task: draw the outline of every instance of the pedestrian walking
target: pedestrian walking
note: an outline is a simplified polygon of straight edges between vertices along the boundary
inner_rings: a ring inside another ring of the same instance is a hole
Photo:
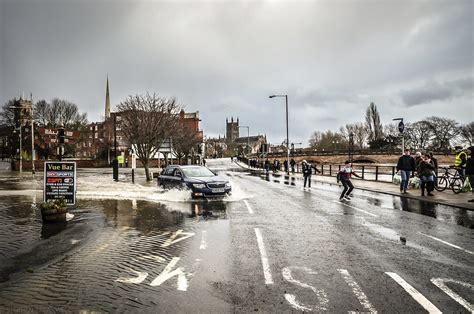
[[[264,168],[266,173],[268,173],[270,169],[270,163],[268,159],[266,159],[264,163]]]
[[[288,161],[286,158],[283,163],[285,173],[286,172],[288,172]]]
[[[433,175],[434,177],[434,186],[437,186],[438,170],[439,169],[438,162],[437,158],[434,156],[433,152],[429,152],[429,157],[430,155],[431,162],[434,167]]]
[[[204,167],[206,166],[206,160],[203,158],[202,162]]]
[[[339,199],[340,201],[345,200],[350,200],[351,192],[353,191],[354,187],[354,186],[351,181],[351,176],[353,175],[360,178],[360,176],[354,172],[351,163],[348,159],[345,163],[344,167],[338,172],[337,177],[337,183],[341,182],[343,184],[344,188],[341,194]]]
[[[308,188],[311,189],[311,181],[312,169],[316,170],[315,171],[315,172],[320,173],[320,171],[314,166],[310,164],[305,160],[303,160],[302,163],[302,170],[304,181],[304,189],[306,189],[307,182],[308,184]]]
[[[406,149],[403,155],[399,158],[396,169],[397,169],[397,172],[400,172],[401,179],[400,186],[400,193],[407,193],[408,184],[410,177],[411,173],[415,172],[416,167],[414,158],[410,155],[410,150]]]
[[[290,164],[292,173],[295,173],[295,169],[296,163],[294,159],[293,158],[290,160]]]
[[[434,178],[433,174],[434,168],[433,164],[431,163],[431,159],[429,154],[425,154],[420,162],[418,170],[418,176],[420,177],[421,183],[421,196],[425,196],[425,189],[426,187],[427,195],[429,196],[433,196],[432,192],[434,189]]]
[[[419,172],[419,168],[420,164],[423,159],[422,154],[421,152],[416,152],[414,160],[415,160],[415,162],[416,170],[414,170],[418,173]]]
[[[469,156],[466,161],[466,176],[468,179],[471,186],[471,191],[473,194],[474,196],[474,156],[473,158],[474,152],[474,146],[472,146],[468,149],[470,153]],[[469,200],[467,201],[469,202],[474,202],[474,198]]]

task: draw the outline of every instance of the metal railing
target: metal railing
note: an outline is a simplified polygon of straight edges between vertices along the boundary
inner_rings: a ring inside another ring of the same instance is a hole
[[[354,172],[361,176],[362,179],[370,181],[391,182],[396,172],[396,165],[385,165],[357,164],[353,164],[353,168]],[[322,173],[317,173],[319,175],[335,177],[343,166],[339,164],[312,164]],[[263,160],[259,160],[258,162],[249,164],[249,160],[244,157],[240,157],[239,160],[248,165],[250,169],[261,170],[265,169]],[[301,164],[296,164],[294,173],[301,173]],[[276,171],[285,171],[283,163],[280,163],[280,167]],[[270,161],[269,170],[274,171],[273,165]],[[290,173],[293,173],[291,167],[290,168]]]

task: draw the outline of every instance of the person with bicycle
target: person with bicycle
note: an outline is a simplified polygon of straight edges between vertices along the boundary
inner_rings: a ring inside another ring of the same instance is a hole
[[[427,195],[429,196],[433,196],[433,194],[431,193],[434,189],[434,175],[433,177],[434,166],[431,162],[430,156],[427,152],[420,161],[418,169],[418,176],[420,177],[421,183],[421,196],[425,196],[425,189],[426,187]]]

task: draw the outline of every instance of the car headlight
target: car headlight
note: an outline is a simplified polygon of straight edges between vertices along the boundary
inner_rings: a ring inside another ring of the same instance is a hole
[[[230,188],[231,186],[232,185],[228,182],[226,182],[225,185],[226,188]]]
[[[206,187],[206,185],[201,183],[196,183],[192,185],[194,186],[192,187],[194,187],[198,189],[202,189]]]

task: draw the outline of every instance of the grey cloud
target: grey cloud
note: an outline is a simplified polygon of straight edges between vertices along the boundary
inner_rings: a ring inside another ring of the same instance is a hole
[[[440,82],[434,81],[427,82],[422,86],[417,87],[407,90],[402,90],[400,93],[401,98],[407,106],[414,106],[429,103],[435,101],[449,100],[457,97],[470,96],[471,97],[474,90],[474,77],[469,77],[456,80]]]
[[[225,117],[235,116],[251,128],[251,133],[266,133],[272,142],[280,142],[285,137],[284,118],[284,100],[268,100],[270,93],[288,94],[290,98],[290,136],[304,143],[314,130],[336,129],[342,125],[363,119],[365,109],[372,100],[378,105],[380,112],[398,116],[393,105],[401,100],[411,105],[428,101],[446,101],[472,92],[472,78],[465,81],[455,79],[473,72],[474,39],[472,35],[474,2],[470,0],[438,1],[375,1],[370,0],[312,1],[193,1],[17,0],[0,0],[0,105],[24,91],[38,99],[58,97],[77,103],[81,110],[88,112],[90,120],[100,120],[104,110],[105,78],[109,73],[112,103],[117,104],[129,94],[155,92],[165,96],[175,96],[190,111],[200,110],[205,135],[216,135],[225,133]],[[435,89],[410,83],[442,78]],[[443,116],[451,113],[448,106],[439,105],[433,114]],[[458,114],[457,120],[467,119],[462,114]]]

